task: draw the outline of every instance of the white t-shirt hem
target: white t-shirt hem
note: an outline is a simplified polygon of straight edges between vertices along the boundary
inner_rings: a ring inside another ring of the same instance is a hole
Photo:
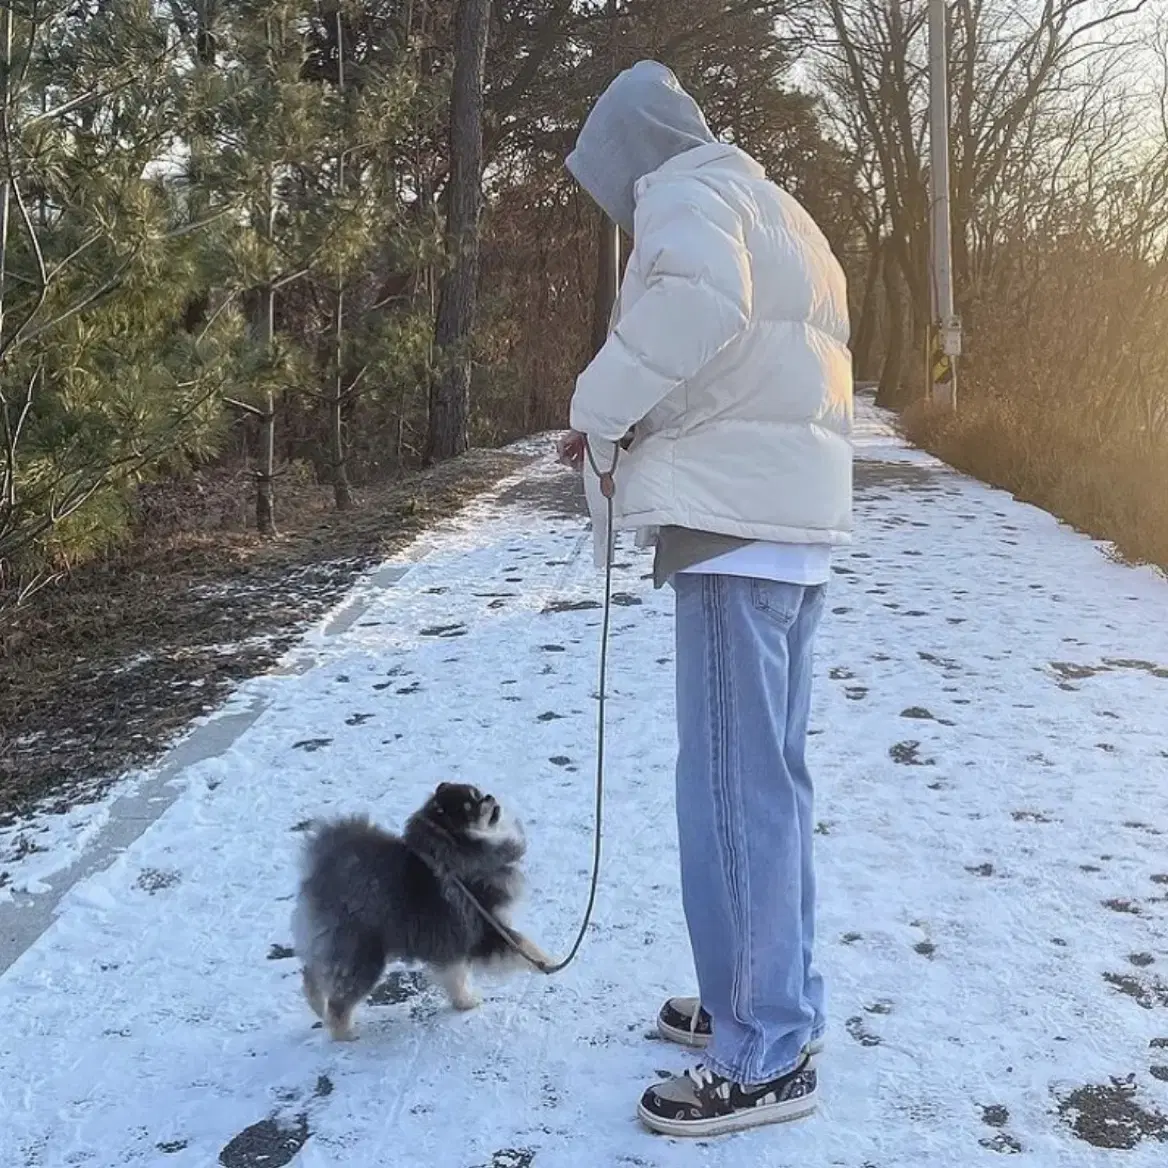
[[[832,553],[831,545],[824,544],[776,543],[761,541],[749,544],[683,569],[688,574],[712,574],[761,579],[810,587],[826,584],[830,580]]]

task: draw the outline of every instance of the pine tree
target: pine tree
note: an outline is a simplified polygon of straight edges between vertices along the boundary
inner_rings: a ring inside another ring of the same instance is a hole
[[[260,448],[256,471],[255,513],[257,530],[265,536],[276,535],[275,497],[277,412],[281,398],[306,385],[305,355],[290,338],[277,332],[278,300],[283,290],[306,277],[327,239],[327,222],[311,200],[300,198],[298,176],[321,165],[327,120],[320,84],[305,79],[306,37],[312,5],[301,0],[239,0],[224,23],[230,62],[225,67],[226,93],[216,128],[217,152],[208,170],[210,180],[232,206],[232,227],[224,233],[220,275],[227,288],[245,300],[250,329],[251,353],[239,394],[228,399],[233,406],[259,420]]]
[[[64,564],[113,540],[126,520],[126,500],[135,483],[164,464],[211,449],[219,415],[217,397],[227,368],[233,323],[230,312],[220,313],[193,336],[183,332],[182,311],[194,283],[193,234],[167,180],[166,164],[180,121],[181,83],[169,54],[165,27],[145,0],[111,0],[87,15],[57,5],[0,9],[0,516],[0,583],[36,585],[51,563]]]

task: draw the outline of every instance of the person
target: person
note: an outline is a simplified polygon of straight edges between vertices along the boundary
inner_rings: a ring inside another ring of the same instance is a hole
[[[813,862],[813,786],[806,759],[814,639],[824,605],[833,547],[850,540],[852,483],[852,379],[845,277],[825,238],[808,213],[744,151],[715,139],[699,107],[666,66],[646,60],[619,74],[590,111],[566,166],[574,178],[633,242],[608,338],[576,383],[561,460],[583,470],[598,548],[605,548],[606,507],[597,480],[616,460],[613,511],[618,528],[639,528],[641,544],[654,543],[654,585],[671,583],[676,595],[677,815],[682,894],[700,996],[667,1000],[657,1019],[662,1036],[705,1051],[703,1063],[644,1092],[637,1112],[649,1128],[670,1135],[709,1136],[808,1115],[817,1105],[816,1056],[825,1030],[824,984],[813,960],[816,896]]]

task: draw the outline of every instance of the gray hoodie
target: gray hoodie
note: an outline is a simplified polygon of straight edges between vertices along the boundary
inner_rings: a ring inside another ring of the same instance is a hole
[[[656,170],[671,158],[715,140],[697,103],[686,93],[671,70],[656,62],[642,61],[618,75],[597,101],[584,124],[574,150],[565,162],[568,170],[607,215],[631,237],[634,223],[634,186],[639,179]]]

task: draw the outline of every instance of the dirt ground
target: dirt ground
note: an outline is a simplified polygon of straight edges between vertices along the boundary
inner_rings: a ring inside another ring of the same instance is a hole
[[[215,708],[235,684],[270,667],[301,632],[339,600],[356,576],[520,466],[524,459],[499,451],[473,451],[457,460],[362,493],[357,510],[335,513],[328,488],[302,486],[280,498],[280,536],[267,541],[242,528],[195,532],[142,542],[42,593],[21,609],[0,609],[0,824],[10,823],[38,805],[58,808],[99,796],[124,770],[156,758],[176,734],[194,718]]]

